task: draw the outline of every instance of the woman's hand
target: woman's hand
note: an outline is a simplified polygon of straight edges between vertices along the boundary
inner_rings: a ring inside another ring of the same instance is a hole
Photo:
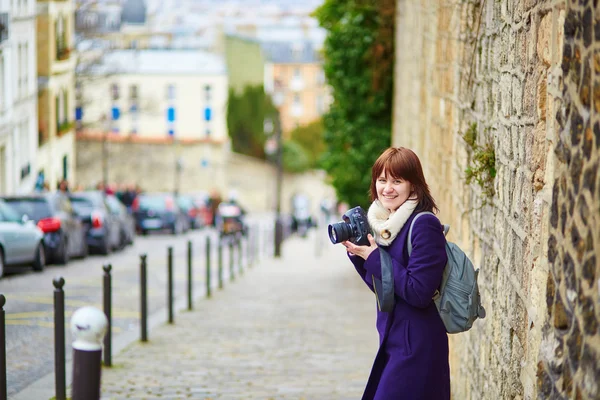
[[[368,239],[370,243],[370,246],[359,246],[354,244],[349,241],[345,241],[341,243],[346,247],[349,254],[353,255],[358,256],[366,260],[373,250],[374,250],[378,247],[372,235],[368,233]]]

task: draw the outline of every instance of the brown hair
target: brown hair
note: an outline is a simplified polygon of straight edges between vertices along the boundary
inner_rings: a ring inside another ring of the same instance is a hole
[[[370,188],[370,197],[373,202],[377,197],[376,183],[384,169],[387,175],[397,179],[402,179],[410,182],[419,202],[415,210],[417,212],[428,211],[437,213],[438,209],[434,199],[431,195],[423,173],[422,167],[418,157],[412,150],[402,147],[390,147],[383,152],[375,162],[372,168],[372,176]]]

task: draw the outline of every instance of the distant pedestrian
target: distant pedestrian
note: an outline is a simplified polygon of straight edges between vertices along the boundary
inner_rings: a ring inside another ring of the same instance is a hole
[[[374,292],[374,279],[382,279],[380,246],[387,250],[392,260],[394,296],[395,303],[390,313],[378,310],[376,325],[379,333],[380,345],[362,399],[367,400],[450,400],[450,379],[448,353],[448,340],[446,330],[432,299],[440,285],[447,260],[443,228],[436,216],[429,214],[422,215],[415,223],[411,237],[413,250],[409,257],[406,247],[410,224],[417,213],[425,211],[437,211],[437,207],[426,182],[419,159],[414,152],[406,148],[399,147],[386,149],[373,164],[370,192],[372,203],[367,213],[369,224],[374,236],[368,235],[370,246],[359,246],[348,241],[343,243],[355,268],[370,289]]]

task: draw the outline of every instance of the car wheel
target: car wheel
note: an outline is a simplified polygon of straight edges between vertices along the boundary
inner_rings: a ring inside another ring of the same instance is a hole
[[[89,248],[88,244],[86,240],[83,240],[82,245],[82,250],[80,254],[80,258],[86,258],[89,254]]]
[[[59,248],[58,254],[55,256],[55,260],[57,264],[63,265],[67,264],[69,260],[68,247],[68,242],[66,237],[63,237],[63,239]]]
[[[4,274],[5,267],[4,262],[4,257],[2,248],[0,248],[0,279]]]
[[[100,246],[100,253],[103,255],[107,255],[110,253],[111,249],[111,247],[109,243],[108,238],[104,238],[106,239],[103,241],[101,248]]]
[[[41,242],[37,247],[33,264],[33,270],[39,272],[43,271],[45,267],[46,263],[46,258],[44,246]]]

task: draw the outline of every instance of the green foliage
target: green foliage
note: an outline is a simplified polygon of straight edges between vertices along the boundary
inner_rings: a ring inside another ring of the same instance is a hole
[[[480,146],[476,143],[477,135],[477,124],[473,122],[462,136],[468,146],[469,156],[468,166],[465,170],[465,179],[466,183],[476,182],[482,189],[486,197],[491,197],[495,194],[494,185],[494,180],[496,175],[495,158],[495,150],[492,144],[488,143],[484,146]]]
[[[302,148],[305,152],[309,162],[308,164],[309,168],[319,168],[319,159],[320,159],[325,150],[325,144],[323,136],[324,132],[323,121],[319,119],[305,126],[298,127],[291,132],[291,141],[295,143]]]
[[[227,121],[229,133],[232,141],[232,151],[242,154],[263,159],[265,158],[264,147],[266,139],[263,129],[263,122],[266,115],[273,114],[275,109],[271,102],[270,98],[265,94],[262,85],[256,86],[246,86],[241,94],[237,94],[233,89],[229,89],[229,95],[227,111]]]
[[[310,156],[304,148],[298,143],[292,140],[288,140],[283,142],[283,162],[284,170],[288,172],[297,173],[303,172],[311,168],[311,161]]]
[[[375,2],[364,0],[326,0],[314,13],[321,26],[328,31],[324,46],[324,73],[333,91],[333,102],[323,121],[325,132],[324,137],[326,146],[321,165],[328,173],[339,200],[347,202],[351,206],[359,205],[366,207],[369,202],[368,193],[372,165],[381,152],[390,145],[393,88],[395,0],[382,0]]]

